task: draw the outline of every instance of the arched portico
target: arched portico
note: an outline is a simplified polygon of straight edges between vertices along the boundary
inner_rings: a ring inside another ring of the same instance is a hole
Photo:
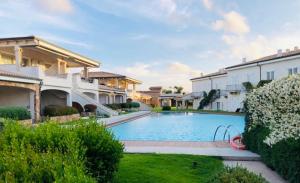
[[[29,83],[22,83],[10,81],[1,81],[0,79],[0,102],[1,106],[20,106],[26,108],[30,111],[31,115],[31,118],[36,121],[40,121],[40,88],[39,84]]]
[[[50,105],[65,106],[72,106],[71,94],[64,90],[50,89],[45,90],[41,91],[41,108],[42,114],[45,107]]]
[[[99,103],[102,104],[109,104],[110,102],[110,97],[108,93],[100,93],[99,96]]]
[[[96,112],[97,108],[97,106],[92,104],[88,104],[84,106],[85,113],[86,112]]]
[[[82,105],[76,102],[72,102],[72,107],[76,108],[80,114],[85,111],[84,110],[84,109]]]

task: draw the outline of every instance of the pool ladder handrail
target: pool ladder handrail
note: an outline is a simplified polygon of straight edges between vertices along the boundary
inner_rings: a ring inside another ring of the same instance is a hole
[[[241,134],[239,130],[236,129],[233,125],[229,125],[226,127],[223,125],[219,125],[216,129],[214,135],[213,141],[215,141],[216,135],[219,129],[222,127],[226,128],[223,136],[223,142],[225,139],[226,135],[230,128],[234,127],[234,129],[238,132],[239,136]],[[228,132],[228,143],[230,140],[230,135]]]
[[[225,127],[224,128],[226,127],[223,125],[219,125],[216,129],[214,134],[213,141],[215,141],[215,138],[218,131],[221,127]]]

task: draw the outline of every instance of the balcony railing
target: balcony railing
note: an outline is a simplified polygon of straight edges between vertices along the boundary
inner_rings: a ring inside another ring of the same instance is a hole
[[[34,66],[28,67],[21,67],[17,68],[17,66],[13,64],[3,64],[5,65],[0,65],[0,69],[6,71],[16,73],[22,75],[31,77],[41,79],[43,83],[43,85],[55,86],[64,87],[72,87],[72,79],[71,74],[67,73],[68,74],[53,74],[45,73],[45,71],[41,68],[37,66],[33,67]]]
[[[98,90],[98,81],[97,79],[91,80],[87,80],[83,79],[79,73],[75,73],[77,74],[73,74],[73,79],[72,77],[73,82],[73,86],[80,89],[89,90]]]
[[[230,92],[238,92],[246,90],[245,89],[243,85],[239,84],[235,84],[231,85],[228,85],[226,86],[226,90]]]
[[[125,90],[120,88],[115,88],[104,85],[99,85],[99,89],[104,91],[113,92],[125,93]]]

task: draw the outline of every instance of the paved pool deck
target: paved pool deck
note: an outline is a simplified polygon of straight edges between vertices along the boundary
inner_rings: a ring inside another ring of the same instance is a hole
[[[216,156],[220,157],[225,160],[234,160],[253,161],[257,161],[261,159],[259,155],[246,150],[238,150],[231,148],[229,144],[225,142],[189,142],[167,141],[122,141],[125,148],[125,152],[130,153],[151,153],[174,154],[184,154],[199,155]]]
[[[151,114],[151,111],[137,111],[139,112],[134,112],[126,114],[115,116],[114,116],[107,118],[102,118],[98,119],[98,123],[99,122],[103,124],[108,127],[109,127],[123,123],[129,121],[143,117]]]

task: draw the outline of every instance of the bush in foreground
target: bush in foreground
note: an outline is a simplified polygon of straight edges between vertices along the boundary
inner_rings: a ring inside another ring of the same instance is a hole
[[[244,134],[244,142],[250,150],[259,154],[260,154],[264,162],[270,167],[276,171],[287,180],[292,183],[298,183],[300,180],[300,157],[299,153],[300,147],[300,139],[296,140],[292,138],[285,139],[278,142],[275,145],[269,146],[262,141],[269,135],[269,129],[262,127],[257,127],[252,129]]]
[[[13,119],[17,120],[21,120],[30,119],[31,117],[30,113],[26,108],[22,107],[0,107],[0,118]]]
[[[299,152],[300,148],[300,87],[300,74],[291,76],[272,82],[252,91],[251,93],[247,95],[245,103],[246,117],[246,126],[244,134],[244,142],[249,149],[260,154],[263,160],[267,165],[275,170],[284,178],[292,183],[296,183],[300,182],[300,156]]]
[[[208,183],[267,183],[267,181],[261,176],[259,176],[251,172],[250,173],[247,169],[237,166],[239,167],[230,168],[232,167],[226,167],[212,178]]]
[[[163,106],[162,109],[164,111],[170,111],[171,110],[171,106]]]
[[[48,105],[50,106],[46,106],[44,110],[44,115],[47,116],[51,116],[49,117],[56,116],[61,116],[68,115],[77,114],[79,113],[77,109],[73,107],[67,106],[62,106],[52,105]]]
[[[123,147],[105,128],[92,121],[88,121],[85,123],[80,123],[73,127],[63,127],[56,124],[43,124],[34,128],[30,128],[22,126],[12,121],[4,122],[4,127],[0,134],[0,181],[9,182],[100,182],[108,182],[112,180],[112,176],[116,170],[120,159],[122,155]]]

